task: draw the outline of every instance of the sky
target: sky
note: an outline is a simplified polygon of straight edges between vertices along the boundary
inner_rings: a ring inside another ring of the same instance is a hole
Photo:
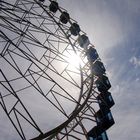
[[[79,24],[82,30],[86,32],[91,42],[95,45],[98,52],[107,69],[107,73],[112,85],[111,92],[116,104],[112,109],[113,114],[116,124],[108,130],[108,135],[111,140],[136,140],[140,139],[140,135],[139,131],[140,125],[140,110],[139,112],[140,105],[139,100],[140,102],[140,92],[139,94],[140,88],[140,27],[139,29],[140,21],[140,0],[60,0],[60,4],[68,10],[70,14]]]
[[[140,27],[139,29],[140,21],[140,0],[58,0],[59,5],[67,10],[72,18],[76,20],[79,24],[82,30],[87,33],[91,43],[95,45],[98,52],[107,70],[107,74],[109,78],[112,85],[111,92],[115,102],[115,106],[111,109],[115,120],[115,124],[107,131],[109,136],[110,140],[139,140],[140,138],[139,127],[140,129],[140,114],[139,110],[140,106],[139,100],[140,100],[140,47]],[[9,125],[5,126],[4,123],[0,128],[8,129]]]

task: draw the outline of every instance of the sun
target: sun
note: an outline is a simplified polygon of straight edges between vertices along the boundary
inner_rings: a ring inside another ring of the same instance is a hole
[[[79,68],[79,66],[83,64],[81,59],[78,53],[77,55],[75,52],[70,52],[72,53],[67,54],[67,59],[66,59],[71,67],[75,68]]]

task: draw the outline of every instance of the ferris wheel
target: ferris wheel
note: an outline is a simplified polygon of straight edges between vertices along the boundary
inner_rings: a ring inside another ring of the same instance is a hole
[[[7,117],[6,121],[11,123],[17,135],[12,137],[15,139],[30,140],[28,139],[37,140],[108,140],[106,131],[115,123],[110,108],[114,105],[114,101],[109,90],[112,87],[106,74],[106,70],[102,62],[94,45],[90,41],[86,33],[82,31],[78,23],[73,19],[71,17],[67,10],[63,8],[54,0],[2,0],[0,3],[0,105],[2,113],[0,115],[3,119],[6,115]],[[10,132],[6,130],[1,135],[6,135]],[[6,124],[5,120],[1,120],[0,124]]]

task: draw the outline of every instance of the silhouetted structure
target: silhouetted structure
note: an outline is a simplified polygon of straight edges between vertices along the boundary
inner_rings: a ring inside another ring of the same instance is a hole
[[[23,140],[33,139],[34,140],[52,139],[61,140],[81,139],[94,140],[108,140],[106,132],[115,122],[111,113],[111,107],[115,104],[111,94],[108,90],[112,87],[107,76],[105,67],[99,56],[95,47],[90,41],[86,33],[83,32],[77,22],[73,20],[66,10],[59,6],[58,2],[54,0],[16,0],[14,1],[1,1],[0,36],[0,41],[1,45],[0,52],[0,104],[2,108],[17,132],[18,136]],[[71,57],[74,57],[75,54],[80,60],[76,67],[70,61]],[[51,123],[51,120],[57,116],[56,120]]]

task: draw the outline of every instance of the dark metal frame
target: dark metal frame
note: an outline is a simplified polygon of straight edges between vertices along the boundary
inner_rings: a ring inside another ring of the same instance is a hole
[[[77,140],[84,139],[88,139],[86,135],[90,128],[86,128],[85,121],[93,123],[93,127],[96,124],[95,113],[98,108],[94,107],[98,105],[97,97],[99,93],[96,90],[96,86],[94,82],[97,77],[92,75],[90,62],[88,62],[85,55],[85,51],[81,48],[77,42],[77,37],[69,36],[69,29],[71,25],[74,21],[72,18],[67,25],[60,23],[58,15],[50,12],[46,3],[39,2],[38,0],[16,0],[15,4],[11,4],[3,0],[1,2],[0,26],[2,30],[0,32],[0,43],[3,45],[0,54],[0,61],[5,63],[13,69],[17,75],[16,77],[11,79],[5,74],[5,71],[2,67],[0,70],[0,88],[3,89],[3,88],[7,91],[6,95],[1,89],[0,94],[0,104],[3,109],[11,122],[17,131],[22,140],[28,139],[24,131],[22,122],[20,122],[20,116],[31,126],[38,132],[38,136],[34,136],[33,140],[37,140],[46,139],[48,140],[53,139],[61,140],[65,139],[67,140],[72,138]],[[25,90],[30,88],[33,88],[51,104],[62,114],[68,119],[66,121],[55,128],[47,132],[45,132],[38,126],[37,122],[33,119],[32,114],[28,110],[24,103],[20,98],[20,94]],[[79,99],[77,100],[69,94],[61,84],[49,75],[48,71],[52,72],[64,80],[68,82],[76,88],[80,90]],[[84,66],[79,65],[79,67],[74,70],[70,70],[69,67],[68,57],[65,52],[69,53],[71,51],[75,53],[75,54],[80,53],[81,59],[83,62]],[[58,95],[66,99],[75,104],[75,108],[71,114],[67,114],[63,106],[57,98],[56,95]],[[53,84],[47,93],[44,92],[38,82],[42,78],[48,81]],[[16,90],[11,83],[24,79],[28,84],[20,89]],[[19,57],[29,62],[29,64],[24,72],[20,67],[17,57]],[[13,106],[9,109],[4,99],[13,96],[16,100]],[[57,69],[53,64],[55,61],[63,63],[67,66],[60,72]],[[39,51],[43,51],[42,55],[38,57],[31,49],[33,46],[38,48]],[[71,74],[72,73],[80,76],[81,83],[78,83]],[[36,33],[39,35],[44,35],[46,40],[41,41],[37,38]],[[51,94],[55,100],[55,102],[51,101],[48,97],[49,94]],[[64,95],[55,89],[56,85],[58,89],[63,91],[67,96]],[[59,15],[65,10],[59,6]],[[60,48],[64,44],[64,49]],[[64,77],[63,73],[68,74]],[[20,105],[20,109],[16,106]],[[10,115],[14,113],[14,117]],[[19,110],[22,108],[22,111]]]

